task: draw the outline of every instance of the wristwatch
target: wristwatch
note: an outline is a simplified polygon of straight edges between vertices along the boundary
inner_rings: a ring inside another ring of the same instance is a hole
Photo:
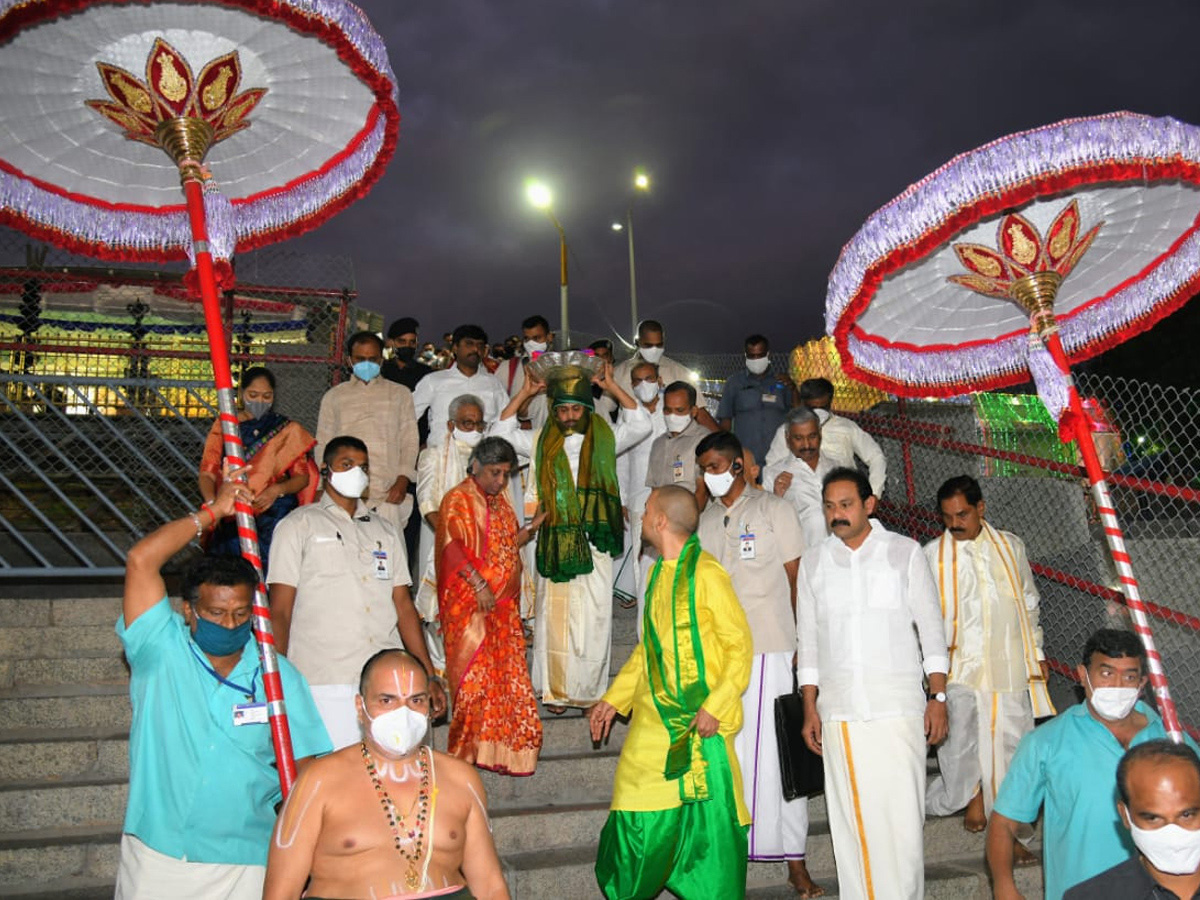
[[[929,694],[928,697],[929,700],[935,700],[939,702],[944,704],[947,700],[947,696],[945,692],[936,692],[938,693]]]

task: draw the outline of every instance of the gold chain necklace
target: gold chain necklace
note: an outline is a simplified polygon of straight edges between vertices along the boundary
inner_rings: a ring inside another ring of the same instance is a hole
[[[421,878],[417,866],[423,856],[425,847],[425,829],[428,823],[432,796],[430,770],[424,746],[418,752],[417,761],[421,776],[418,794],[407,816],[399,816],[394,804],[380,778],[375,764],[365,742],[361,742],[361,751],[368,772],[391,830],[396,850],[408,863],[405,883],[409,890],[416,891],[421,885]],[[406,821],[416,809],[415,822],[410,827]],[[404,847],[405,839],[414,848],[411,852]]]

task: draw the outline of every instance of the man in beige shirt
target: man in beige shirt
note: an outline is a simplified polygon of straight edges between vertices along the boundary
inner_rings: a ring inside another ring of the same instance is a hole
[[[801,897],[816,897],[824,893],[808,874],[804,857],[808,823],[806,797],[787,801],[783,795],[774,716],[774,699],[793,690],[792,663],[795,647],[795,584],[804,542],[798,518],[788,501],[748,484],[741,442],[729,432],[717,432],[702,439],[694,451],[708,492],[713,497],[701,515],[698,534],[702,548],[712,554],[728,572],[750,626],[755,650],[750,685],[743,697],[744,724],[734,743],[743,779],[746,803],[755,819],[749,834],[749,860],[788,862],[790,882]]]
[[[695,448],[711,431],[696,420],[698,395],[694,386],[685,380],[668,383],[662,397],[662,411],[666,424],[666,433],[655,438],[649,450],[649,461],[645,486],[651,489],[668,485],[679,485],[693,491],[702,505],[708,500],[701,473],[696,465]]]
[[[382,649],[402,646],[431,670],[420,621],[409,592],[410,578],[402,534],[386,519],[373,513],[360,498],[367,485],[370,464],[366,444],[352,436],[336,436],[326,444],[322,460],[326,489],[320,501],[296,509],[278,524],[268,574],[272,623],[277,647],[306,678],[335,749],[361,741],[354,698],[362,660]],[[444,688],[436,679],[431,690],[435,717],[445,711]]]
[[[379,376],[383,359],[383,343],[373,332],[358,332],[347,341],[348,355],[353,374],[350,379],[329,389],[320,403],[314,456],[321,460],[326,444],[336,435],[352,435],[367,444],[372,461],[369,490],[365,497],[367,508],[390,521],[401,534],[414,506],[408,485],[415,479],[418,450],[418,433],[412,393],[406,387]]]

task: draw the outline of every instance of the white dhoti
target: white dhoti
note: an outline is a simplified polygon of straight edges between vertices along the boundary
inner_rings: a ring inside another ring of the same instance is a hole
[[[592,549],[593,571],[564,583],[554,583],[539,575],[537,581],[537,598],[534,634],[533,683],[544,704],[585,707],[591,706],[603,696],[608,684],[611,649],[612,603],[612,558]]]
[[[127,833],[122,835],[114,900],[222,900],[261,900],[266,870],[264,866],[187,862],[155,851],[133,835]]]
[[[427,521],[422,518],[418,547],[418,558],[422,560],[421,573],[414,582],[417,586],[414,597],[414,604],[422,620],[425,643],[435,673],[443,674],[445,670],[445,652],[439,617],[438,594],[434,556],[435,534]]]
[[[838,897],[845,900],[922,900],[924,893],[924,811],[926,750],[923,717],[896,717],[862,722],[822,721],[822,737],[826,802],[838,876]]]
[[[642,576],[642,535],[641,526],[644,510],[644,502],[639,506],[627,506],[628,514],[624,532],[625,552],[614,563],[615,571],[613,593],[620,601],[638,600],[640,614],[641,592],[645,580]]]
[[[985,814],[990,816],[997,791],[1005,776],[1020,739],[1035,727],[1028,691],[1006,692],[978,691],[952,683],[947,688],[947,709],[950,733],[937,750],[940,773],[929,782],[926,794],[927,811],[932,815],[947,816],[963,810],[982,785]]]
[[[742,697],[744,721],[741,729],[734,738],[734,747],[742,773],[745,801],[753,820],[748,837],[748,858],[754,862],[804,859],[808,825],[807,798],[784,800],[774,714],[774,702],[777,696],[793,692],[791,651],[754,655],[749,686]]]
[[[377,501],[369,499],[365,501],[372,512],[389,521],[396,529],[398,533],[403,534],[404,529],[413,510],[414,503],[412,495],[406,495],[400,504],[390,503],[384,500]]]
[[[352,744],[359,743],[363,738],[358,720],[355,699],[357,692],[357,685],[311,685],[310,690],[314,702],[328,733],[335,751]]]

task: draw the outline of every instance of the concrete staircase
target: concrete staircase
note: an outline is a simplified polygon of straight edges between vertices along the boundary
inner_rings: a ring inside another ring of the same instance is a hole
[[[113,626],[120,610],[117,598],[0,600],[0,896],[40,900],[94,900],[111,897],[127,793],[129,708],[126,672]],[[596,843],[605,818],[625,726],[618,721],[606,746],[592,747],[585,719],[572,710],[560,718],[544,713],[545,744],[536,774],[526,779],[483,773],[495,839],[514,900],[599,897],[593,873]],[[957,818],[926,821],[927,898],[990,898],[983,858],[983,836],[966,834]],[[836,896],[836,877],[823,797],[810,801],[809,869],[831,896]],[[792,898],[783,864],[750,864],[748,897]],[[635,646],[635,614],[617,609],[614,625],[614,671]],[[1019,872],[1019,883],[1028,897],[1041,896],[1041,872],[1035,868]],[[435,731],[435,745],[444,747],[445,727]]]

